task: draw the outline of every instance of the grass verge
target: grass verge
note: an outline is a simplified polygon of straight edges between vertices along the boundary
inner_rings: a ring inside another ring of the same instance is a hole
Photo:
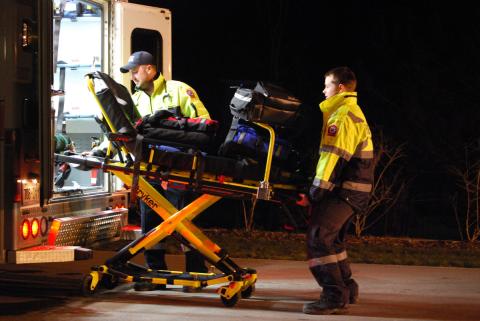
[[[402,265],[445,266],[476,268],[480,268],[480,242],[471,243],[455,241],[446,241],[382,237],[365,237],[361,238],[347,237],[347,246],[349,257],[352,262],[359,263],[391,264]],[[268,259],[306,260],[306,248],[305,235],[292,233],[255,231],[249,233],[239,230],[228,230],[212,229],[204,230],[205,234],[227,251],[233,257]],[[178,246],[175,240],[168,240],[169,253],[179,253]]]
[[[349,236],[347,240],[348,255],[351,261],[355,263],[386,264],[405,265],[480,268],[480,242],[469,242],[386,237],[377,237],[367,236],[360,238]],[[228,252],[231,257],[265,259],[306,260],[306,243],[304,234],[281,232],[258,231],[246,232],[242,230],[208,229],[202,231],[216,243]],[[167,253],[174,254],[182,254],[179,243],[174,237],[168,237],[166,241]],[[130,242],[120,241],[113,244],[105,245],[98,249],[118,251]]]

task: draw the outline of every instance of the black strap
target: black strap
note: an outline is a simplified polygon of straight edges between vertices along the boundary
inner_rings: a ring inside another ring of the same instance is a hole
[[[229,131],[226,137],[225,142],[229,142],[233,141],[234,137],[239,126],[239,118],[234,116],[232,119],[232,123],[230,127]]]
[[[201,184],[201,182],[205,169],[205,158],[201,152],[200,151],[196,151],[195,153],[197,157],[197,164],[195,180],[195,187],[196,189],[200,188]]]
[[[195,117],[191,117],[194,118],[198,117],[198,112],[196,107],[192,102],[191,105],[195,112]]]
[[[139,175],[140,163],[139,161],[135,161],[133,165],[134,169],[133,172],[133,176],[131,189],[130,198],[130,208],[132,209],[136,209],[136,204],[138,189]]]

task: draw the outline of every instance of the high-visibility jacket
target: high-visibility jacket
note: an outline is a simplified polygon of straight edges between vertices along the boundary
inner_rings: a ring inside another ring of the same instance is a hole
[[[142,90],[137,90],[132,97],[134,103],[139,113],[142,117],[153,113],[158,110],[163,110],[167,109],[172,111],[176,111],[179,109],[182,116],[193,118],[197,118],[198,117],[210,119],[209,113],[201,101],[193,88],[184,83],[179,81],[170,80],[166,81],[162,74],[154,81],[154,88],[153,92],[150,96]]]
[[[357,92],[342,92],[327,99],[320,103],[320,108],[323,114],[323,124],[320,148],[320,157],[316,169],[316,173],[313,185],[330,191],[337,190],[339,196],[356,208],[361,209],[366,205],[373,185],[374,171],[373,146],[371,134],[368,124],[362,111],[357,104]]]

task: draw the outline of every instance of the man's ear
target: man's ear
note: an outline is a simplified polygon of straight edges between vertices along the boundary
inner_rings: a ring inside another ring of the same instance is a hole
[[[152,65],[148,65],[148,71],[149,75],[152,75],[150,76],[155,77],[157,73],[157,71],[156,66]]]
[[[153,70],[152,65],[146,65],[146,70],[149,75]]]
[[[338,86],[339,92],[339,93],[348,91],[345,85],[344,85],[340,83]]]

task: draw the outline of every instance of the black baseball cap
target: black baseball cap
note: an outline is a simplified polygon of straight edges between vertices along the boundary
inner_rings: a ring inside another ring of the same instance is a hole
[[[155,61],[153,57],[149,52],[143,51],[137,51],[139,52],[135,52],[129,57],[128,62],[126,65],[121,67],[120,70],[122,73],[126,73],[130,71],[131,69],[136,67],[140,65],[156,65]]]

